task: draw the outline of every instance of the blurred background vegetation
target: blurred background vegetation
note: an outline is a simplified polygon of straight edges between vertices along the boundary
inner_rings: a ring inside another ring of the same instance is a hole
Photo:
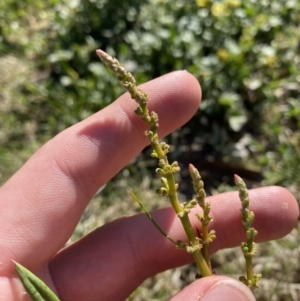
[[[75,0],[25,1],[0,0],[0,184],[4,182],[43,143],[62,130],[108,105],[123,92],[122,88],[99,61],[95,54],[95,49],[100,48],[119,59],[124,66],[135,75],[137,81],[141,83],[174,70],[186,69],[196,76],[201,84],[203,92],[203,101],[197,113],[187,124],[167,138],[173,146],[172,160],[178,160],[182,167],[180,192],[188,198],[192,194],[186,168],[188,163],[193,163],[201,172],[205,182],[208,194],[234,189],[232,180],[234,172],[244,178],[250,187],[266,185],[281,185],[288,188],[300,201],[300,107],[299,103],[300,81],[300,0],[225,0],[221,1],[207,0],[188,1],[154,0],[143,1],[133,0],[93,0],[81,1]],[[102,224],[121,215],[134,213],[137,209],[129,198],[124,197],[129,186],[146,197],[144,201],[151,210],[165,204],[150,191],[156,180],[152,180],[155,162],[148,157],[148,148],[114,178],[90,204],[75,232],[73,240]],[[261,290],[257,294],[257,300],[300,300],[299,230],[294,230],[286,239],[261,245],[257,269],[265,275]],[[146,281],[129,300],[164,300],[191,280],[190,276],[193,266],[172,270]],[[225,251],[215,259],[216,272],[235,275],[240,273],[242,260],[235,250]]]

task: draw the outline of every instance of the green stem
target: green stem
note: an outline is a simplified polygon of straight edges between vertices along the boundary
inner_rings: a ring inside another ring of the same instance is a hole
[[[167,180],[169,185],[169,192],[168,196],[174,210],[179,217],[185,232],[188,238],[189,243],[193,246],[200,244],[196,236],[193,228],[190,221],[187,213],[185,213],[183,208],[178,199],[178,195],[177,195],[175,182],[174,175],[171,173],[166,175]],[[192,252],[192,253],[199,271],[203,277],[212,275],[209,267],[200,250],[196,250]]]
[[[204,258],[206,262],[209,267],[210,268],[211,268],[210,261],[209,248],[208,244],[209,245],[208,229],[208,225],[204,223],[202,223],[202,239],[203,243],[202,250],[201,249]]]
[[[168,196],[171,204],[174,210],[179,217],[189,242],[193,246],[199,245],[199,241],[197,241],[197,238],[193,229],[187,213],[185,213],[183,208],[178,198],[178,197],[174,175],[172,172],[166,174],[166,178],[169,186]],[[199,271],[203,277],[211,275],[211,271],[209,267],[200,250],[196,250],[192,252],[193,256]],[[165,162],[165,164],[169,164],[167,158],[161,148],[159,144],[152,143],[152,146],[158,155],[159,159],[163,159]]]
[[[158,143],[155,143],[151,142],[151,146],[153,150],[157,153],[159,159],[163,159],[167,165],[168,163],[169,165],[167,157],[163,151]]]
[[[202,208],[203,212],[202,214],[195,214],[201,223],[202,227],[201,236],[200,234],[202,246],[201,252],[206,262],[210,269],[211,269],[210,257],[209,252],[209,244],[215,237],[214,233],[208,231],[208,226],[212,219],[209,215],[210,211],[210,204],[205,201],[206,194],[204,188],[204,184],[202,180],[201,176],[198,170],[191,164],[189,164],[189,170],[192,180],[194,190],[196,194],[195,199],[200,207]]]
[[[247,242],[241,244],[241,246],[244,256],[246,264],[246,272],[247,276],[246,278],[243,276],[239,279],[245,284],[252,289],[258,288],[258,283],[261,277],[261,274],[254,274],[253,271],[252,257],[254,256],[257,250],[254,243],[254,239],[258,232],[252,227],[251,227],[254,220],[254,212],[249,209],[250,200],[247,188],[245,182],[239,176],[235,175],[234,177],[236,185],[238,189],[239,193],[239,197],[241,201],[242,205],[241,214],[242,212],[242,224],[246,233],[247,238]]]
[[[245,255],[246,266],[247,280],[248,284],[253,282],[253,269],[252,256],[246,255]],[[253,240],[249,238],[247,240],[248,251],[250,255],[252,252]]]
[[[189,241],[189,245],[187,247],[194,257],[199,270],[202,276],[207,276],[211,275],[210,270],[201,252],[201,246],[194,232],[188,216],[188,212],[184,209],[178,199],[177,190],[177,185],[174,178],[174,174],[177,169],[174,163],[170,165],[166,155],[169,149],[164,149],[166,145],[159,142],[158,133],[158,128],[159,126],[157,113],[153,112],[149,112],[147,104],[148,98],[147,94],[137,87],[134,77],[122,67],[118,61],[101,50],[97,50],[96,52],[105,65],[108,66],[117,77],[126,90],[130,93],[131,97],[136,100],[139,105],[135,112],[139,116],[147,123],[151,130],[146,132],[146,134],[150,140],[154,155],[158,160],[162,161],[160,165],[160,172],[165,176],[168,187],[162,187],[165,192],[169,197],[171,203],[176,213],[180,219]]]
[[[208,265],[201,252],[201,250],[195,250],[192,254],[194,258],[199,271],[203,277],[210,276],[212,275],[211,271]],[[185,214],[181,217],[180,218],[181,222],[189,241],[191,245],[195,245],[199,244],[187,214]]]

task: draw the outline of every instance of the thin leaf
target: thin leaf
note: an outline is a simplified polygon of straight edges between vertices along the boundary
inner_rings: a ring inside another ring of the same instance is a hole
[[[158,230],[158,231],[170,241],[177,246],[177,243],[166,233],[164,231],[153,218],[149,212],[146,208],[138,198],[133,192],[129,192],[134,201],[138,204],[147,216],[148,218]]]
[[[32,299],[34,301],[60,301],[53,291],[40,279],[27,269],[20,264],[16,262],[15,263],[15,267],[21,281],[26,291]]]

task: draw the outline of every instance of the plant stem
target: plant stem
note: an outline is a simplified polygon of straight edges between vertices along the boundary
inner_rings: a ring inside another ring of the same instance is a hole
[[[169,187],[168,194],[169,199],[172,206],[177,215],[180,219],[185,232],[187,236],[189,242],[191,246],[195,246],[199,245],[199,242],[192,227],[190,220],[187,213],[183,208],[178,198],[177,189],[174,174],[171,172],[165,174]],[[199,271],[203,277],[212,275],[210,268],[207,263],[201,252],[200,247],[198,249],[196,248],[191,252],[194,258]],[[155,152],[158,154],[162,154],[161,158],[159,155],[158,158],[164,160],[164,165],[169,166],[168,160],[166,156],[162,150],[159,144],[154,147]],[[208,253],[208,248],[207,251]]]
[[[246,264],[246,268],[247,280],[252,280],[253,278],[253,269],[252,256],[247,256],[246,254],[245,258]],[[253,240],[248,238],[247,241],[248,250],[250,254],[252,254],[253,248],[252,249],[253,244]]]
[[[194,258],[199,271],[203,277],[210,276],[212,275],[210,268],[207,263],[202,254],[200,249],[196,249],[192,254]],[[186,234],[191,245],[194,246],[198,245],[199,243],[192,227],[189,219],[187,214],[184,214],[180,219]]]
[[[121,66],[117,59],[113,58],[101,50],[97,50],[96,53],[102,61],[116,76],[125,89],[129,92],[131,96],[139,105],[135,111],[138,116],[147,123],[150,129],[144,134],[149,138],[153,151],[151,155],[159,160],[158,165],[161,167],[156,170],[156,172],[161,178],[163,185],[157,192],[163,195],[168,195],[170,202],[181,222],[188,239],[188,245],[185,246],[187,251],[192,254],[196,262],[198,269],[202,276],[208,276],[212,274],[201,252],[201,246],[195,234],[189,219],[188,216],[188,210],[182,206],[178,199],[177,189],[179,185],[175,182],[174,173],[179,171],[178,163],[176,162],[169,164],[166,154],[168,153],[169,146],[163,142],[159,142],[158,133],[158,128],[159,126],[157,113],[153,112],[149,112],[147,104],[148,98],[147,94],[136,86],[136,82],[133,76]]]
[[[202,180],[201,176],[198,170],[191,164],[189,164],[189,171],[192,179],[193,185],[194,190],[196,194],[195,199],[200,207],[202,208],[204,214],[196,214],[197,217],[202,224],[201,237],[202,248],[201,251],[206,262],[210,269],[211,269],[209,250],[209,244],[215,237],[215,231],[208,231],[208,226],[212,219],[210,215],[209,216],[210,210],[210,203],[205,201],[206,195],[204,188],[204,184]]]
[[[234,174],[234,179],[239,193],[239,197],[241,201],[242,205],[241,211],[242,215],[242,224],[246,233],[247,241],[241,244],[241,248],[244,255],[245,260],[246,264],[246,271],[247,277],[241,276],[240,279],[242,282],[252,289],[258,288],[258,283],[262,275],[253,273],[253,268],[252,257],[256,254],[257,250],[255,246],[254,239],[258,232],[251,226],[254,220],[254,212],[249,209],[250,200],[247,188],[245,183],[242,178]]]
[[[201,249],[204,258],[206,262],[210,269],[211,269],[210,259],[209,250],[208,242],[209,240],[208,229],[208,225],[204,223],[202,223],[202,238],[203,242],[202,251]]]

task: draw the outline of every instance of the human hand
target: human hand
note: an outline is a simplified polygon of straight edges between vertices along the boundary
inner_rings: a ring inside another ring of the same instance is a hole
[[[116,220],[94,231],[77,242],[59,252],[71,235],[89,201],[98,189],[108,181],[128,162],[144,148],[148,140],[143,134],[146,125],[134,114],[135,103],[126,93],[108,107],[57,135],[33,155],[27,162],[0,190],[1,209],[0,214],[0,301],[14,301],[25,300],[23,287],[14,270],[13,259],[32,271],[45,282],[57,293],[62,301],[124,300],[145,279],[164,270],[191,262],[191,256],[177,249],[159,233],[143,214]],[[168,134],[186,122],[198,108],[201,91],[195,78],[186,72],[174,72],[143,85],[143,89],[149,93],[149,104],[160,116],[161,137]],[[286,190],[277,186],[250,190],[251,208],[255,213],[254,227],[259,231],[257,242],[279,238],[290,232],[298,217],[298,207],[294,197]],[[237,193],[225,193],[208,199],[212,204],[212,213],[214,220],[212,227],[216,230],[217,238],[211,245],[211,252],[238,245],[245,238],[240,219],[240,203]],[[170,300],[224,300],[255,300],[250,291],[242,284],[230,278],[221,276],[213,276],[197,280],[176,295]],[[175,240],[184,240],[184,232],[172,208],[165,208],[152,213],[162,227]],[[191,216],[194,227],[201,225]]]

